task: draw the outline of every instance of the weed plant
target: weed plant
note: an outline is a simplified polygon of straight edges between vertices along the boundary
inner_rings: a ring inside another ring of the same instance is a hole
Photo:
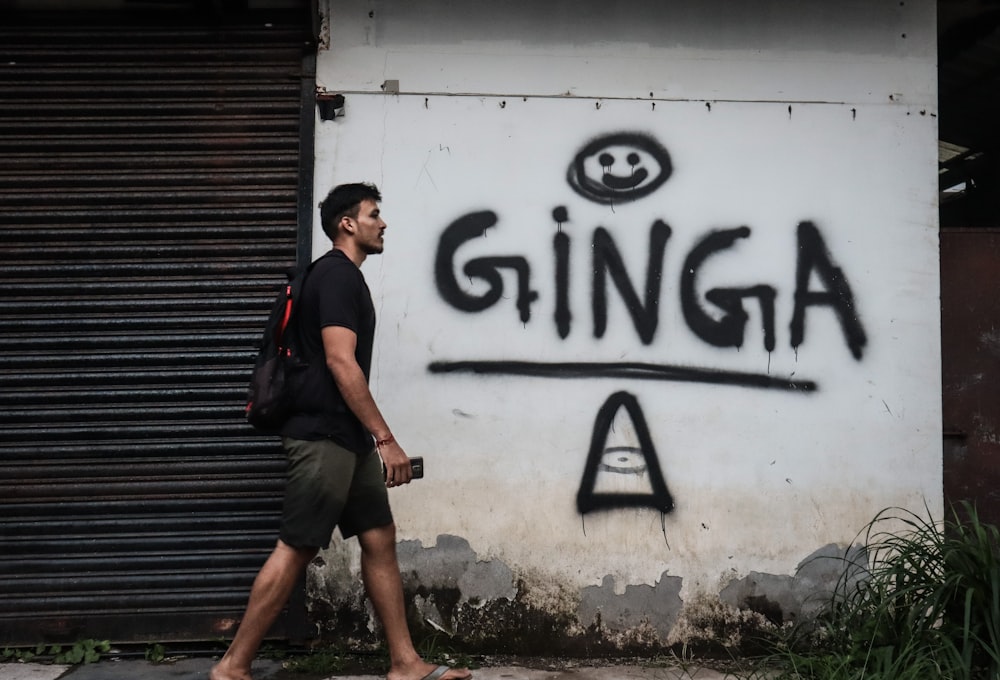
[[[845,569],[826,608],[807,628],[799,627],[780,640],[775,653],[767,658],[769,671],[750,675],[785,680],[905,680],[909,679],[996,680],[1000,675],[1000,533],[995,526],[981,522],[973,506],[966,504],[952,511],[950,519],[938,522],[895,507],[883,511],[859,533],[864,564],[845,560]]]
[[[72,665],[98,662],[102,655],[111,651],[111,643],[106,640],[85,639],[77,642],[70,646],[40,644],[34,647],[6,647],[0,650],[0,662],[16,661],[21,662],[50,663]]]

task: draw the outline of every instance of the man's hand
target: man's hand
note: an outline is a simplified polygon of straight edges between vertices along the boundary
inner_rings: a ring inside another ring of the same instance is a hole
[[[407,484],[412,480],[412,467],[409,459],[401,447],[390,434],[388,438],[376,441],[378,452],[383,462],[385,469],[385,482],[387,487],[392,487]]]
[[[393,437],[371,394],[366,378],[355,356],[357,337],[353,330],[338,326],[326,326],[321,331],[327,365],[345,402],[367,431],[376,436],[376,445],[385,467],[386,485],[391,487],[409,483],[413,476],[408,457]]]

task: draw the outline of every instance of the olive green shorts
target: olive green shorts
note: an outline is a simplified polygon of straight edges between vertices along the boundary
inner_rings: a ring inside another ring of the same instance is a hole
[[[279,538],[286,544],[298,548],[324,548],[329,545],[334,527],[339,527],[342,536],[346,539],[372,529],[388,525],[393,522],[380,459],[374,447],[368,455],[358,455],[328,440],[308,441],[284,437],[282,441],[288,460],[287,478]]]

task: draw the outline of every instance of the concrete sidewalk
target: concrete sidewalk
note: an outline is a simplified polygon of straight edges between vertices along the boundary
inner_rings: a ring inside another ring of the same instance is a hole
[[[173,661],[154,664],[144,660],[103,660],[97,663],[71,666],[25,663],[0,663],[0,680],[206,680],[214,659],[203,657],[199,658],[184,658]],[[589,665],[581,661],[575,661],[557,669],[540,669],[517,666],[487,667],[474,670],[474,680],[720,680],[736,676],[701,667],[622,665]],[[253,665],[254,680],[290,680],[306,676],[283,669],[281,661],[259,660]],[[332,675],[330,680],[385,680],[379,675]]]

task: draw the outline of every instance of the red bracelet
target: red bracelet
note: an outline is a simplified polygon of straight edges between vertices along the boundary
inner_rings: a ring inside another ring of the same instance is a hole
[[[376,447],[380,448],[394,442],[394,438],[391,434],[385,438],[380,440],[376,438]]]

